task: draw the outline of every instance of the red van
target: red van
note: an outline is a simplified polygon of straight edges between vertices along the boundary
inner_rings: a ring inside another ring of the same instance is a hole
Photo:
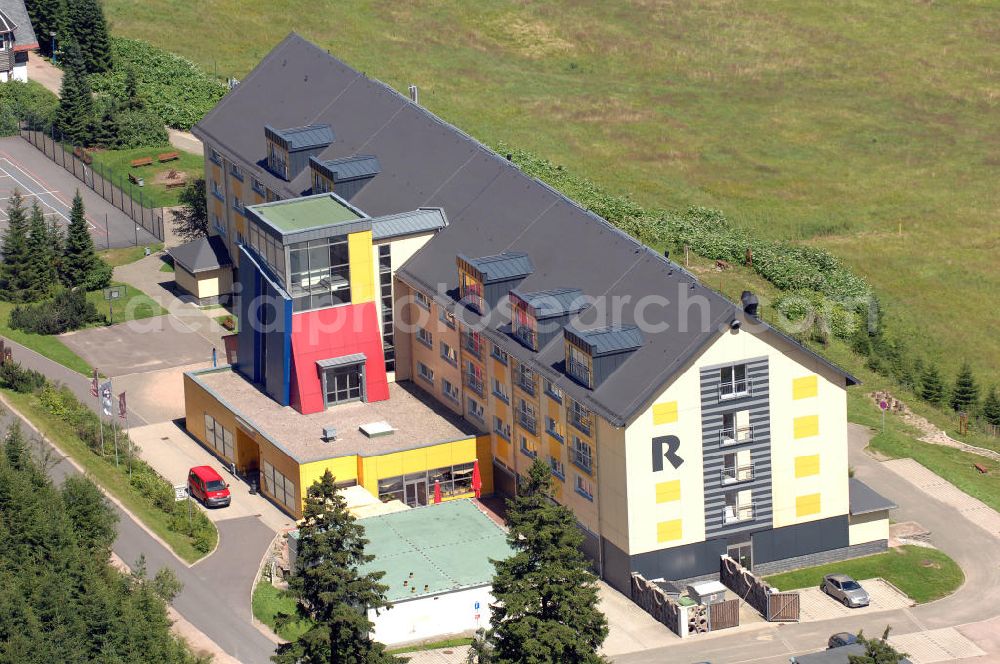
[[[198,466],[190,469],[188,479],[188,489],[189,495],[200,501],[207,507],[224,507],[230,505],[231,497],[228,485],[219,474],[211,466]]]

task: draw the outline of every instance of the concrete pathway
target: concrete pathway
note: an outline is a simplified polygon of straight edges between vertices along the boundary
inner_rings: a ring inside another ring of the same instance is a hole
[[[167,131],[171,145],[181,150],[192,154],[203,155],[203,145],[201,141],[191,133],[167,127]]]

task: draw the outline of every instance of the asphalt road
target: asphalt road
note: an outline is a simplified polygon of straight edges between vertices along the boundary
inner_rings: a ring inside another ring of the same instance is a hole
[[[255,573],[275,533],[254,516],[219,522],[220,546],[215,552],[192,567],[186,566],[136,522],[129,514],[114,505],[119,517],[118,534],[113,551],[128,564],[133,564],[141,554],[145,555],[150,576],[163,566],[171,568],[183,584],[183,589],[173,603],[175,609],[228,653],[245,664],[268,664],[275,645],[252,624],[250,600]],[[61,460],[50,469],[50,474],[58,484],[68,475],[79,473],[69,461]],[[4,432],[13,421],[14,415],[4,412],[0,417],[0,426]],[[31,432],[30,426],[22,421],[25,432]]]
[[[765,624],[753,630],[738,630],[691,638],[677,645],[616,657],[614,662],[622,664],[650,664],[664,662],[693,662],[702,661],[738,663],[748,662],[787,663],[789,657],[823,649],[830,634],[843,631],[856,632],[862,628],[868,635],[880,635],[888,624],[895,635],[983,621],[1000,613],[1000,566],[997,562],[997,541],[953,508],[932,498],[895,474],[879,467],[879,463],[863,452],[871,436],[866,428],[851,424],[849,428],[849,459],[857,477],[899,506],[891,515],[898,522],[912,520],[919,522],[931,531],[931,542],[958,562],[966,574],[966,582],[956,593],[940,600],[910,608],[866,615],[863,619],[847,618],[822,622],[790,624]]]

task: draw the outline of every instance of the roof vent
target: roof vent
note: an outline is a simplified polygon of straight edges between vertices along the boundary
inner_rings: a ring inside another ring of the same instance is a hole
[[[336,440],[337,436],[337,429],[334,427],[324,427],[323,430],[322,440],[325,442],[332,442]]]
[[[758,314],[759,299],[750,291],[743,291],[741,298],[743,309],[747,315],[756,317]]]
[[[394,432],[393,428],[386,420],[364,424],[358,427],[360,431],[369,438],[373,438],[390,435]]]

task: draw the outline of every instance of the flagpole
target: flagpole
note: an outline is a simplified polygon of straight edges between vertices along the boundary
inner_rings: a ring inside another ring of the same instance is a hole
[[[100,391],[100,386],[98,376],[98,370],[94,367],[92,382],[92,394],[96,397],[98,408],[98,414],[100,433],[101,457],[103,458],[105,454],[103,423],[101,398]]]

